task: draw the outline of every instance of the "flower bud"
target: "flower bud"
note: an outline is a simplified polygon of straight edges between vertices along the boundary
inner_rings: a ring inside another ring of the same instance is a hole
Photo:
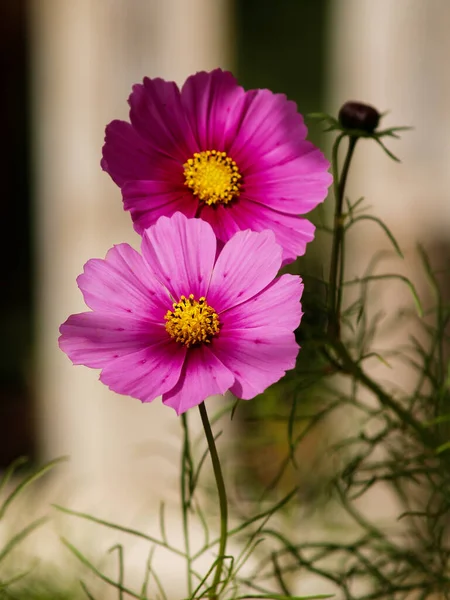
[[[380,118],[380,113],[372,106],[358,102],[352,101],[347,101],[341,108],[338,116],[340,124],[347,129],[355,129],[364,131],[370,134],[377,128]]]

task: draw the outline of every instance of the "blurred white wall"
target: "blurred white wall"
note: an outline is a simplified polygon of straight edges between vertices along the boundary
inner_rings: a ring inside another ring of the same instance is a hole
[[[394,163],[373,143],[362,142],[358,149],[349,184],[349,192],[355,199],[364,194],[378,215],[386,219],[407,243],[419,238],[429,239],[439,235],[448,240],[450,231],[450,168],[450,67],[450,3],[446,0],[330,0],[328,80],[330,96],[330,109],[336,113],[345,100],[359,100],[373,105],[381,112],[390,111],[382,120],[381,127],[404,125],[413,126],[412,131],[402,133],[400,141],[386,139],[387,145],[402,161],[401,165]]]

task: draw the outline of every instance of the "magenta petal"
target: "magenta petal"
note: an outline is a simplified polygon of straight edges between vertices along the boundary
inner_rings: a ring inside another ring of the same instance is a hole
[[[236,381],[231,390],[238,398],[249,399],[261,393],[270,385],[282,378],[287,370],[294,368],[299,348],[295,340],[294,333],[280,328],[274,325],[247,329],[233,330],[229,331],[223,328],[219,336],[214,341],[213,351],[220,361],[235,375]]]
[[[265,89],[248,91],[245,98],[246,104],[245,109],[238,132],[229,150],[230,155],[236,162],[241,170],[246,170],[259,162],[264,155],[276,148],[286,144],[290,146],[293,152],[304,139],[307,132],[302,116],[297,112],[297,107],[295,103],[287,100],[285,95],[275,94]]]
[[[233,208],[233,218],[241,229],[251,227],[255,231],[263,231],[270,229],[274,233],[277,243],[283,247],[283,264],[291,262],[305,253],[307,243],[314,239],[315,226],[311,222],[306,219],[275,211],[268,207],[257,204],[242,197],[239,202]]]
[[[203,203],[200,203],[199,210],[199,217],[209,223],[213,229],[215,234],[220,241],[226,242],[236,233],[240,230],[240,229],[233,217],[233,211],[231,207],[220,205],[214,206],[209,206]]]
[[[159,323],[164,322],[164,316],[170,303],[168,292],[154,277],[140,254],[127,244],[119,244],[110,249],[105,259],[90,259],[84,267],[84,272],[77,279],[78,285],[83,294],[86,304],[93,310],[111,313],[117,315],[132,315],[146,320]]]
[[[86,312],[79,314],[72,315],[61,325],[59,343],[60,347],[68,356],[74,364],[81,364],[93,368],[102,368],[112,363],[118,358],[134,353],[156,342],[168,339],[164,326],[149,323],[128,315],[121,315],[119,321],[116,314],[111,314],[95,312]]]
[[[289,274],[285,274],[268,285],[264,290],[245,302],[220,314],[221,323],[226,330],[260,327],[276,325],[278,328],[293,331],[299,324],[303,313],[300,302],[304,286],[300,278]]]
[[[275,237],[271,231],[265,231],[259,234],[249,230],[238,232],[226,243],[219,256],[215,265],[206,301],[219,313],[247,300],[262,290],[274,279],[281,265],[282,248],[275,242]]]
[[[124,200],[124,209],[130,211],[136,231],[142,235],[145,229],[153,225],[162,216],[170,217],[176,212],[181,212],[186,216],[190,218],[195,216],[199,203],[198,199],[188,192],[183,185],[178,185],[172,180],[164,182],[158,181],[135,181],[126,183],[122,189]]]
[[[142,253],[154,274],[170,292],[177,302],[182,295],[188,297],[191,293],[197,298],[204,296],[208,288],[216,253],[216,238],[209,224],[199,219],[188,219],[179,212],[174,214],[171,218],[161,217],[153,227],[145,231],[142,241]]]
[[[267,166],[260,165],[260,171],[246,174],[245,180],[244,197],[279,211],[294,214],[305,214],[314,208],[326,198],[333,177],[327,172],[329,164],[321,152],[313,147],[309,142],[302,142],[308,148],[308,152],[284,163]]]
[[[103,157],[101,163],[102,168],[108,173],[117,185],[122,186],[126,180],[144,179],[149,177],[149,167],[152,163],[152,150],[148,143],[138,134],[131,124],[118,120],[114,120],[106,127],[105,138],[105,143],[103,147]]]
[[[199,404],[211,395],[218,394],[224,394],[233,385],[234,376],[214,354],[209,347],[204,345],[197,348],[192,348],[188,350],[186,358],[181,375],[177,384],[173,389],[163,395],[163,403],[174,408],[178,415]]]
[[[134,84],[132,93],[129,98],[130,110],[130,119],[132,124],[143,138],[147,140],[154,150],[162,154],[174,158],[182,164],[198,149],[188,120],[181,104],[180,91],[174,82],[165,81],[159,78],[152,79],[144,78],[143,84]]]
[[[128,204],[127,198],[140,199],[150,199],[153,206],[158,206],[166,204],[176,197],[186,192],[186,188],[184,185],[182,175],[182,169],[180,169],[178,184],[174,178],[163,180],[136,180],[128,182],[123,187],[124,199],[124,209],[129,210],[133,207]]]
[[[99,379],[113,391],[139,399],[144,402],[149,402],[173,388],[179,379],[186,354],[186,347],[174,343],[170,338],[142,349],[135,353],[121,356],[104,367]]]
[[[218,69],[211,72],[199,72],[187,79],[181,91],[181,99],[192,128],[201,150],[214,149],[221,151],[228,149],[236,134],[236,129],[239,122],[239,111],[235,108],[245,99],[245,92],[237,83],[233,75],[229,72]]]

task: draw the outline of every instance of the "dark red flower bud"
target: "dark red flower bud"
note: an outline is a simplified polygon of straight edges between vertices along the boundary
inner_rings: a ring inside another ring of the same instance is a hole
[[[351,101],[347,101],[341,108],[338,116],[340,124],[347,129],[356,129],[364,131],[370,134],[377,128],[380,118],[380,114],[374,107],[359,102]]]

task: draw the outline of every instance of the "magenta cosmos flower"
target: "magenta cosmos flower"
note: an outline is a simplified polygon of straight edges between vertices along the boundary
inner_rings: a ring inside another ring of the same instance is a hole
[[[310,142],[305,140],[307,129],[295,103],[287,100],[285,95],[273,93],[264,89],[246,91],[239,86],[231,73],[218,69],[209,73],[200,72],[188,78],[181,90],[172,82],[145,78],[142,84],[135,85],[129,99],[131,123],[117,120],[107,125],[102,166],[122,190],[125,210],[130,211],[136,230],[141,234],[162,215],[170,216],[178,210],[190,217],[199,217],[210,223],[217,237],[224,243],[238,231],[249,229],[255,231],[272,230],[283,249],[283,261],[288,262],[303,254],[307,243],[313,239],[315,228],[311,222],[297,216],[307,213],[325,198],[331,181],[328,162],[320,151]]]
[[[258,233],[247,230],[237,233],[223,248],[216,259],[216,238],[209,223],[177,213],[170,218],[161,217],[154,226],[144,231],[140,254],[125,243],[114,246],[104,259],[89,260],[77,282],[91,311],[73,315],[61,326],[60,347],[74,363],[101,369],[100,380],[114,391],[148,402],[161,394],[164,403],[173,407],[179,415],[214,394],[223,394],[229,389],[239,398],[250,399],[283,376],[285,371],[294,367],[298,349],[293,331],[298,325],[302,315],[300,302],[303,286],[298,276],[286,275],[274,280],[282,260],[282,250],[270,231]]]

